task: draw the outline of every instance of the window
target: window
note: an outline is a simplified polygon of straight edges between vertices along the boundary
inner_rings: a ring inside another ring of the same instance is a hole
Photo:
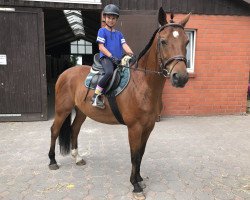
[[[195,49],[195,45],[196,31],[194,30],[189,29],[185,30],[187,35],[189,39],[189,43],[186,48],[187,48],[187,52],[186,56],[187,60],[187,68],[188,72],[194,72],[194,65]]]
[[[89,42],[84,40],[78,40],[80,41],[75,41],[71,43],[71,54],[78,54],[76,55],[83,54],[92,54],[92,43]]]
[[[75,55],[73,56],[77,58],[77,64],[81,65],[82,63],[82,55],[88,54],[92,54],[92,43],[89,42],[81,39],[81,40],[76,41],[72,42],[71,43],[71,55]]]

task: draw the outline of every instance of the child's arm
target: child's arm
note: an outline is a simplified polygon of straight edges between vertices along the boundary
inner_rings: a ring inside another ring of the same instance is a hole
[[[131,56],[134,54],[130,47],[126,44],[128,43],[124,43],[122,46],[123,48],[126,53],[127,54]]]
[[[100,43],[98,45],[99,49],[102,53],[108,57],[111,57],[113,55],[106,49],[108,48],[105,48],[104,44]]]
[[[104,45],[105,44],[99,43],[98,47],[99,45],[99,50],[105,55],[110,58],[112,62],[116,65],[119,65],[120,61],[121,60],[119,60],[115,57],[112,56],[112,55]]]

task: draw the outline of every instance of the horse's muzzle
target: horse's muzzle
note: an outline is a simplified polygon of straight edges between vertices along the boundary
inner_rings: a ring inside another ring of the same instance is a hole
[[[188,81],[189,77],[188,73],[184,74],[177,73],[173,73],[171,77],[171,81],[173,86],[176,87],[178,87],[183,88]]]

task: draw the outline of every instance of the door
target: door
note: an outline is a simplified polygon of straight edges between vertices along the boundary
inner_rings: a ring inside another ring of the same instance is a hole
[[[42,120],[47,119],[47,113],[46,76],[44,40],[43,17],[43,13],[41,9],[21,8],[15,8],[11,11],[0,11],[0,22],[1,26],[0,37],[0,59],[2,58],[2,62],[0,61],[0,121],[19,121]]]

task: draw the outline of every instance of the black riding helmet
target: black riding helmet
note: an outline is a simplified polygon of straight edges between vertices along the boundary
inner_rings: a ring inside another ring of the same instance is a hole
[[[109,14],[112,15],[117,15],[115,16],[119,17],[119,13],[120,11],[118,7],[116,5],[112,4],[109,4],[105,6],[103,10],[103,15]]]

